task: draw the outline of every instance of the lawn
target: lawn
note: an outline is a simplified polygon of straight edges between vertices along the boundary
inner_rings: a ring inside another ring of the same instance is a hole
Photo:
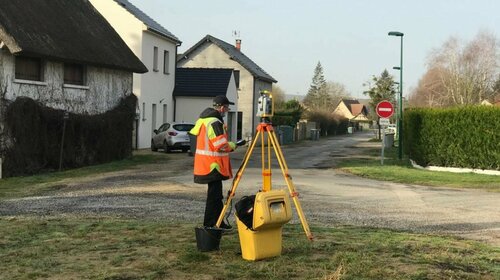
[[[202,253],[197,250],[194,232],[194,224],[169,222],[110,218],[66,218],[62,219],[54,218],[43,219],[27,218],[0,218],[0,279],[222,279],[500,279],[500,249],[477,242],[443,236],[416,234],[379,229],[350,227],[312,227],[316,241],[308,241],[299,225],[284,225],[282,256],[254,262],[242,260],[237,233],[222,236],[220,251]]]
[[[168,155],[157,153],[159,154],[139,154],[123,160],[102,164],[67,170],[59,172],[51,172],[30,176],[4,178],[0,180],[0,199],[5,198],[20,197],[36,195],[55,188],[65,180],[71,180],[72,178],[76,178],[96,175],[104,173],[136,168],[141,165],[143,165],[168,162]]]
[[[500,176],[471,173],[458,173],[433,171],[418,169],[411,166],[408,158],[398,159],[397,151],[397,147],[385,149],[384,164],[381,164],[381,150],[370,148],[363,151],[362,156],[354,157],[341,160],[337,167],[342,170],[349,173],[360,176],[373,179],[409,184],[442,187],[465,188],[481,189],[494,192],[500,192]]]

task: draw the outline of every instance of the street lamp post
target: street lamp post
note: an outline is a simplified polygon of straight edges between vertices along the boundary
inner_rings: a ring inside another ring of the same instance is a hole
[[[392,31],[387,34],[390,36],[396,36],[401,38],[400,64],[399,69],[396,67],[393,68],[400,71],[399,94],[399,109],[397,123],[398,129],[397,134],[398,132],[398,156],[401,161],[402,157],[402,144],[403,146],[402,135],[403,129],[402,120],[403,116],[402,115],[402,105],[403,101],[402,97],[403,91],[403,39],[404,33],[396,31]]]

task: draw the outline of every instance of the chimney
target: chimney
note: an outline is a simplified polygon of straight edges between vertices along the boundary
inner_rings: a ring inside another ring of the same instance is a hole
[[[241,51],[241,39],[236,39],[236,43],[235,46],[238,51]]]

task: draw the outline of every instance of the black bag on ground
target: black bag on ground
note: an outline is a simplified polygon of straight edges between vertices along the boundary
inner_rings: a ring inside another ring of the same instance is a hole
[[[242,223],[246,225],[248,229],[253,229],[253,219],[254,209],[255,195],[250,195],[252,196],[245,196],[240,199],[235,205],[236,214],[238,218]]]

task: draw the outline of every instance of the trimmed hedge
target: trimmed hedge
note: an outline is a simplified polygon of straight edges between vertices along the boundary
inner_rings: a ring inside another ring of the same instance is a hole
[[[445,109],[415,108],[406,110],[404,114],[403,129],[404,134],[403,143],[405,153],[418,164],[424,166],[430,165],[452,167],[487,169],[500,170],[500,108],[491,106],[470,106]]]
[[[335,135],[346,134],[349,123],[348,119],[334,115],[329,112],[321,111],[309,111],[307,114],[307,119],[311,121],[316,122],[319,126],[321,130],[321,136],[331,135]]]
[[[46,107],[28,97],[19,97],[7,107],[5,117],[5,124],[12,142],[9,148],[2,152],[4,158],[3,165],[3,173],[5,177],[25,175],[29,175],[58,169],[64,123],[64,111]],[[65,125],[62,167],[67,168],[73,168],[103,163],[115,160],[119,160],[131,156],[132,150],[132,132],[137,100],[136,95],[129,95],[121,100],[119,104],[113,109],[100,115],[83,115],[70,113]]]

